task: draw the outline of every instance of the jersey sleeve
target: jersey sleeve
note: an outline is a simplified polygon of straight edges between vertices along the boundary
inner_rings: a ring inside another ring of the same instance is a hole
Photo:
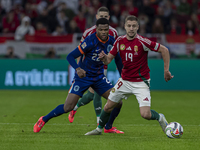
[[[115,32],[115,41],[118,37],[118,32],[117,31],[113,31]]]
[[[85,31],[82,36],[80,41],[79,45],[85,40],[86,36],[85,37],[86,33],[85,32],[87,31]]]
[[[92,43],[89,37],[87,37],[78,47],[68,54],[67,59],[70,65],[75,69],[79,67],[75,61],[76,58],[80,56],[85,54],[86,52],[90,50],[93,44]]]
[[[112,48],[109,53],[115,56],[116,56],[119,50],[119,41],[117,39],[114,43],[113,47]]]
[[[81,53],[81,54],[85,54],[87,51],[91,49],[92,43],[93,42],[91,42],[89,37],[86,37],[85,41],[84,39],[83,41],[78,47],[78,48]]]
[[[67,55],[67,59],[70,65],[75,69],[79,67],[75,60],[77,57],[81,56],[81,54],[78,48],[75,49]]]
[[[115,41],[118,37],[118,33],[117,30],[110,26],[109,27],[109,34],[115,38]]]
[[[143,46],[145,52],[146,51],[153,51],[157,52],[159,50],[160,44],[156,42],[150,40],[146,38],[143,38],[143,37],[139,39]]]

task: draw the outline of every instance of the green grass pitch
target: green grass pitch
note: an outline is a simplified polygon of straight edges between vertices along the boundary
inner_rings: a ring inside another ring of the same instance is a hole
[[[67,95],[67,91],[55,91],[51,90],[47,91],[15,90],[0,90],[0,150],[102,150],[106,149],[107,150],[200,150],[200,91],[151,91],[152,103],[152,107],[150,107],[158,112],[163,113],[169,122],[178,121],[183,127],[184,131],[183,136],[179,139],[169,139],[163,132],[157,121],[147,121],[140,116],[138,104],[135,96],[131,96],[128,100],[123,100],[123,105],[120,113],[114,124],[117,128],[125,132],[125,134],[110,134],[104,133],[98,136],[84,136],[85,133],[97,127],[96,118],[92,102],[89,104],[79,109],[75,116],[74,123],[69,123],[67,114],[54,118],[47,123],[39,133],[33,133],[33,126],[40,116],[45,115],[48,113],[58,105],[64,103],[65,99]],[[103,106],[107,100],[103,99]]]

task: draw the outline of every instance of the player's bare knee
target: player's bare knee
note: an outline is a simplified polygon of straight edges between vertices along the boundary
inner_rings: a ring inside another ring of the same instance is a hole
[[[114,109],[112,108],[104,108],[104,111],[108,113],[112,111]]]
[[[64,110],[66,113],[72,111],[74,107],[73,105],[64,105]]]
[[[94,94],[94,90],[90,87],[88,90],[92,93]]]
[[[149,120],[151,118],[151,114],[148,112],[142,112],[141,115],[143,118]]]
[[[107,105],[104,106],[104,111],[108,113],[112,111],[113,109],[113,107],[110,107]]]

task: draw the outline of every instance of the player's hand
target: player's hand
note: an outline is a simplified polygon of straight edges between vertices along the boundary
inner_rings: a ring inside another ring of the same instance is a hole
[[[108,56],[103,52],[105,51],[101,51],[101,53],[99,55],[99,59],[104,62],[106,60],[106,56]]]
[[[79,66],[76,70],[79,77],[82,78],[86,76],[86,71],[82,69],[81,69]]]
[[[173,78],[174,76],[171,75],[170,71],[164,71],[164,78],[166,82],[167,82]]]

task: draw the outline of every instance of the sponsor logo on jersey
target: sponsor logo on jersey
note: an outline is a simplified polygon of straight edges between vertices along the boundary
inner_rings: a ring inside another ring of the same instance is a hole
[[[81,44],[82,49],[83,49],[87,46],[86,42],[85,42]]]
[[[109,44],[107,47],[107,52],[109,53],[112,48],[112,45]]]
[[[111,92],[112,91],[113,94],[115,92],[115,88],[112,88]]]
[[[94,50],[97,52],[101,50],[102,49],[96,49],[98,50]]]
[[[127,50],[132,50],[130,46],[127,48],[125,49]]]
[[[138,46],[136,44],[134,47],[134,51],[135,51],[134,55],[138,55]]]
[[[120,45],[120,50],[124,50],[125,49],[125,45],[123,44]]]

